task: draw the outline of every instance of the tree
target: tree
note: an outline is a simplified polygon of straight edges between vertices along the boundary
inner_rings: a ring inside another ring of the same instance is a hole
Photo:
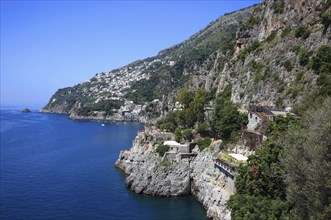
[[[319,75],[317,79],[317,84],[319,87],[319,94],[323,96],[330,95],[331,95],[331,47],[327,45],[322,45],[317,52],[316,56],[312,58],[312,67],[317,73]]]
[[[286,135],[281,139],[280,143],[284,150],[281,158],[281,162],[285,169],[285,180],[287,184],[287,194],[291,202],[295,203],[295,211],[299,218],[306,219],[331,219],[331,99],[329,96],[319,108],[314,108],[308,111],[304,117],[303,122],[299,125],[291,126]]]
[[[183,137],[182,136],[181,129],[177,127],[175,130],[175,139],[177,142],[181,142],[181,141]]]
[[[232,211],[231,214],[232,219],[281,219],[288,215],[290,206],[286,199],[286,192],[283,177],[284,169],[280,166],[279,155],[282,150],[283,149],[271,141],[267,141],[256,151],[255,155],[250,156],[247,162],[247,165],[241,165],[239,168],[239,174],[236,179],[235,183],[237,191],[229,200],[228,204]]]
[[[186,129],[182,131],[182,137],[187,141],[191,141],[193,137],[192,130],[193,129],[188,128],[190,129]]]
[[[189,105],[190,109],[192,109],[193,112],[196,118],[196,121],[201,122],[203,122],[205,118],[204,109],[205,106],[207,102],[211,100],[211,94],[206,90],[199,88],[194,93],[194,97],[192,101]]]
[[[215,109],[215,110],[211,124],[212,128],[215,132],[217,134],[222,138],[225,140],[229,140],[230,137],[232,132],[235,131],[239,130],[242,126],[246,126],[248,122],[248,120],[247,115],[242,114],[237,110],[237,106],[230,101],[225,101],[222,106],[218,104]]]
[[[183,108],[187,108],[192,101],[193,99],[193,93],[187,90],[189,89],[185,88],[186,87],[180,89],[177,97],[177,101],[185,107]]]

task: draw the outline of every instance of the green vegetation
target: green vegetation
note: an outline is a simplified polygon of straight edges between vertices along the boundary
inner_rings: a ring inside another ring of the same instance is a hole
[[[254,51],[258,48],[260,47],[261,43],[257,40],[254,41],[249,45],[247,47],[240,51],[239,58],[240,60],[244,61],[246,59],[247,55]]]
[[[298,38],[307,39],[310,35],[310,31],[305,27],[301,25],[299,26],[295,29],[295,37]]]
[[[264,142],[261,148],[257,149],[255,155],[250,156],[246,165],[239,166],[239,174],[236,180],[236,186],[237,192],[228,200],[228,205],[231,210],[231,215],[233,219],[331,219],[331,186],[330,182],[331,176],[331,156],[330,152],[331,146],[331,97],[326,97],[323,101],[316,99],[314,101],[302,100],[304,102],[308,101],[310,108],[304,111],[301,118],[292,117],[292,116],[283,117],[277,116],[275,122],[269,122],[266,135],[269,137],[269,141]]]
[[[204,109],[205,105],[213,98],[211,93],[203,89],[199,89],[193,92],[190,91],[185,88],[181,88],[177,97],[177,101],[182,105],[182,109],[167,113],[167,116],[161,119],[157,122],[157,126],[164,130],[168,130],[174,132],[177,128],[181,130],[191,128],[193,128],[196,123],[204,122],[205,118]]]
[[[286,60],[282,62],[281,65],[282,66],[289,72],[291,71],[293,67],[292,68],[292,64],[290,60]]]
[[[282,155],[280,158],[285,171],[284,176],[287,187],[286,189],[288,200],[294,204],[294,212],[298,219],[331,219],[331,156],[330,152],[331,146],[331,99],[329,96],[323,103],[316,106],[307,111],[300,124],[290,126],[289,131],[281,138],[280,145],[283,149]]]
[[[289,207],[288,203],[286,200],[286,191],[285,184],[283,180],[283,176],[284,171],[279,164],[280,163],[278,158],[282,148],[267,140],[262,146],[263,147],[257,149],[255,155],[250,156],[247,162],[247,165],[241,165],[239,168],[239,175],[237,178],[235,183],[237,191],[235,195],[231,196],[230,200],[228,201],[228,205],[231,209],[231,215],[232,219],[282,219],[288,213]]]
[[[199,139],[197,143],[198,143],[200,150],[201,150],[210,145],[210,137],[220,137],[225,141],[235,140],[237,131],[244,125],[245,127],[248,122],[247,116],[238,112],[236,105],[231,102],[231,85],[228,85],[220,95],[215,99],[211,93],[205,90],[201,89],[192,92],[185,88],[183,88],[178,92],[177,101],[181,104],[182,109],[170,112],[163,118],[158,121],[157,125],[160,129],[175,132],[175,137],[176,141],[181,142],[182,140],[191,141],[194,133],[198,132],[203,138]],[[207,103],[214,99],[215,107],[210,120],[205,117],[205,111],[204,109]]]
[[[331,23],[331,10],[328,10],[321,14],[322,22],[324,26],[325,31],[330,25]]]
[[[257,84],[262,80],[262,76],[260,74],[256,74],[254,77],[253,81],[255,86]]]
[[[225,161],[231,165],[236,167],[241,165],[243,162],[236,159],[229,155],[227,154],[229,153],[223,152],[221,155],[221,159]]]
[[[200,151],[201,151],[210,146],[211,142],[211,138],[209,137],[204,137],[206,138],[201,138],[196,142],[198,146]]]
[[[192,130],[193,129],[187,128],[189,129],[184,129],[182,132],[182,136],[184,140],[189,141],[191,141],[193,137]]]
[[[297,44],[293,46],[292,50],[297,56],[301,50],[301,49],[300,45],[297,45]]]
[[[308,51],[304,49],[301,49],[299,53],[299,62],[301,66],[306,66],[308,64],[309,60]]]
[[[156,151],[159,155],[159,156],[163,157],[166,151],[167,152],[169,150],[169,146],[161,144],[157,146]]]
[[[267,136],[273,138],[273,139],[277,139],[283,135],[285,135],[290,125],[291,126],[293,124],[298,123],[298,119],[293,116],[289,114],[287,117],[277,116],[276,117],[274,122],[269,122],[267,123],[268,127],[266,133]]]
[[[254,70],[256,73],[260,73],[264,67],[264,64],[262,62],[256,61],[252,61],[252,66]]]
[[[326,45],[322,46],[321,46],[317,52],[316,56],[313,57],[312,62],[312,67],[316,72],[319,75],[317,80],[317,84],[319,87],[319,94],[323,96],[330,95],[331,95],[331,47]]]
[[[292,50],[295,54],[299,56],[299,64],[302,66],[306,66],[309,62],[310,59],[309,58],[308,51],[306,49],[302,48],[298,45],[294,45]]]
[[[300,82],[304,75],[304,70],[303,72],[302,70],[298,72],[296,76],[296,83]]]
[[[284,104],[282,99],[281,98],[277,98],[276,102],[275,103],[276,106],[279,107],[284,107]],[[281,89],[278,89],[278,92],[282,92],[284,89],[282,86]]]
[[[77,114],[83,116],[95,115],[92,113],[95,111],[104,111],[105,113],[105,115],[111,115],[113,114],[113,110],[119,109],[124,103],[123,101],[115,100],[102,100],[97,103],[88,103],[86,104],[82,107],[77,110]]]
[[[270,43],[271,42],[274,40],[277,35],[277,31],[274,31],[266,38],[266,42]]]
[[[284,12],[284,9],[285,5],[284,0],[275,0],[272,6],[273,9],[275,13],[280,14]]]
[[[222,138],[224,140],[229,140],[232,132],[238,130],[243,126],[246,126],[248,122],[247,116],[238,112],[238,107],[230,101],[231,95],[231,90],[232,86],[228,85],[224,90],[222,94],[221,94],[216,98],[215,109],[212,118],[210,122],[211,127],[215,134]]]
[[[259,24],[261,19],[259,18],[261,17],[256,16],[256,15],[254,12],[244,24],[244,27],[248,29],[252,29],[255,25]]]
[[[211,130],[210,126],[208,122],[209,121],[205,121],[203,122],[198,124],[197,131],[201,136],[205,136],[209,134]]]
[[[282,32],[281,35],[282,39],[283,38],[287,37],[291,32],[292,31],[291,28],[286,27]]]
[[[182,138],[183,138],[182,135],[181,129],[177,127],[175,130],[175,139],[177,142],[181,142]]]

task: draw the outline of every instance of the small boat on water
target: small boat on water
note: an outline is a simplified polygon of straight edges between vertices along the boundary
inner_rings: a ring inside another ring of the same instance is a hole
[[[101,126],[105,126],[105,124],[101,124]]]

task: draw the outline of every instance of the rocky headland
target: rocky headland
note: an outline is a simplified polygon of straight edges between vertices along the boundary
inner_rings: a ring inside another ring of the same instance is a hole
[[[227,208],[226,203],[233,191],[228,186],[227,178],[218,170],[214,166],[214,159],[219,151],[219,142],[217,142],[209,148],[200,153],[194,158],[187,158],[179,160],[170,160],[159,156],[155,150],[157,144],[153,136],[144,132],[140,132],[135,139],[130,150],[125,150],[121,152],[115,166],[127,174],[126,185],[135,192],[156,196],[176,196],[191,195],[195,196],[198,201],[201,202],[207,211],[207,216],[214,219],[231,219],[231,211]]]

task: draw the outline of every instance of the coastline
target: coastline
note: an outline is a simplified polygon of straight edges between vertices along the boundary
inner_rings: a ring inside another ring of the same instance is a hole
[[[218,150],[218,144],[213,145],[214,150],[206,149],[194,158],[188,159],[183,159],[179,161],[163,160],[156,154],[152,136],[144,136],[141,131],[136,137],[130,149],[121,151],[117,160],[114,166],[126,174],[126,186],[136,193],[141,194],[145,194],[155,196],[163,196],[167,197],[174,196],[185,196],[189,195],[194,197],[197,201],[201,203],[205,209],[207,217],[218,220],[223,219],[231,219],[231,213],[226,204],[232,193],[227,187],[227,178],[214,168],[213,156]]]
[[[50,111],[42,109],[40,109],[39,112],[41,113],[56,114],[63,115],[67,115],[69,119],[77,121],[89,121],[102,122],[109,123],[113,122],[115,123],[128,122],[137,123],[146,124],[146,120],[142,117],[140,117],[137,119],[128,118],[115,116],[107,116],[109,117],[103,116],[79,116],[79,115],[66,112]]]
[[[226,203],[230,197],[231,193],[226,188],[227,185],[226,178],[214,168],[214,163],[212,159],[215,152],[208,150],[201,152],[196,158],[188,160],[177,162],[162,161],[155,151],[155,147],[152,140],[142,136],[138,133],[129,150],[121,150],[119,156],[114,166],[126,175],[125,185],[137,194],[144,194],[154,196],[168,197],[173,196],[193,196],[198,202],[202,204],[206,212],[207,217],[217,220],[225,219],[226,220],[231,219],[231,211],[227,208]],[[103,118],[93,116],[89,117],[70,117],[71,114],[59,112],[40,110],[41,113],[59,114],[66,115],[72,120],[83,121],[108,122],[122,122],[139,123],[146,124],[143,122],[124,119],[116,120],[113,118]],[[214,145],[214,151],[218,151],[218,145]]]

